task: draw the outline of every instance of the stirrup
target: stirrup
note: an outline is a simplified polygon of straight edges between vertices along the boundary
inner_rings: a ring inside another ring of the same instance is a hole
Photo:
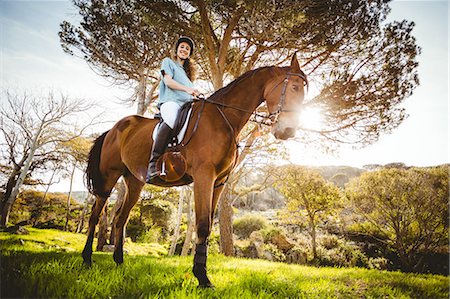
[[[158,176],[159,178],[159,173],[157,169],[156,168],[156,162],[155,164],[154,171],[150,172],[150,169],[153,168],[149,166],[146,177],[146,183],[152,183]]]

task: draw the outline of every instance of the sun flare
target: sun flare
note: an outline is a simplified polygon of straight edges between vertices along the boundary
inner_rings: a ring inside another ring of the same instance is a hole
[[[305,108],[300,114],[299,118],[300,120],[300,125],[302,128],[311,129],[316,129],[316,130],[321,128],[323,124],[323,117],[320,109],[318,108]]]

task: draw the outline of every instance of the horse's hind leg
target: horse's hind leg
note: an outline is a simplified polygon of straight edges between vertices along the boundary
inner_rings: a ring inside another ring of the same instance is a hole
[[[127,189],[125,199],[118,213],[117,221],[115,221],[115,226],[114,230],[115,234],[115,243],[114,260],[118,265],[123,263],[123,255],[124,233],[124,228],[128,220],[129,214],[131,210],[138,200],[141,191],[144,185],[141,181],[137,180],[134,176],[130,175],[125,178]]]
[[[101,197],[97,196],[93,207],[89,221],[88,236],[82,255],[85,264],[90,266],[92,262],[92,248],[95,230],[95,228],[99,220],[101,214],[105,206],[106,200],[107,202],[107,197]]]
[[[82,255],[85,264],[89,266],[92,264],[92,248],[94,237],[95,232],[95,228],[98,223],[101,214],[105,207],[105,204],[109,196],[102,196],[96,195],[96,199],[92,209],[91,215],[89,221],[88,236]],[[120,173],[115,173],[104,185],[104,194],[110,194],[115,184],[120,176]]]

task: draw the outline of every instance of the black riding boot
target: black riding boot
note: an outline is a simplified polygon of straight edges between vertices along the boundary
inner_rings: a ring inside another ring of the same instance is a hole
[[[151,155],[147,173],[146,182],[149,183],[158,176],[158,172],[156,168],[156,164],[160,156],[163,155],[167,144],[172,135],[172,129],[164,122],[162,122],[159,127],[156,138],[153,143],[152,153]]]

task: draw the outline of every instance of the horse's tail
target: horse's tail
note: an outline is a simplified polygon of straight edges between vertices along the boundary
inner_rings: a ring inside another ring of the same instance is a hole
[[[96,139],[89,153],[88,158],[88,163],[85,172],[85,180],[87,188],[91,194],[101,196],[107,196],[107,194],[103,194],[103,188],[104,180],[101,173],[99,168],[100,162],[101,151],[105,137],[109,131],[106,131]]]

